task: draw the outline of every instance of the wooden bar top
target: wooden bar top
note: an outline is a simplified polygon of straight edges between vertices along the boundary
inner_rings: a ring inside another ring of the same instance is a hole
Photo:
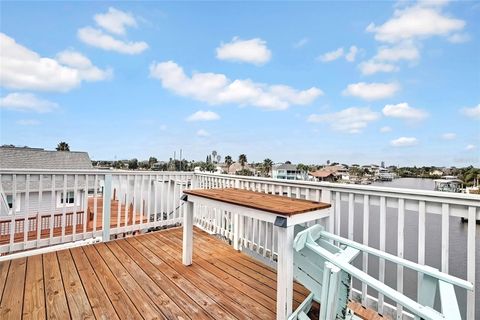
[[[283,196],[269,194],[240,189],[230,188],[223,189],[204,189],[184,190],[184,194],[201,197],[231,204],[242,206],[253,209],[269,212],[280,215],[289,216],[317,210],[329,208],[331,205],[327,203],[291,198]]]

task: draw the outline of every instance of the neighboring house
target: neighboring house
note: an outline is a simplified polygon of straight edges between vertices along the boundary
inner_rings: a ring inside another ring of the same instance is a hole
[[[432,170],[434,171],[430,172],[430,176],[442,176],[444,174],[443,171],[436,169],[437,170]]]
[[[297,166],[289,163],[285,163],[279,165],[273,166],[272,171],[272,178],[276,179],[297,180],[306,180],[307,174],[307,173],[303,171],[298,169]]]
[[[77,175],[77,193],[74,192],[75,180],[74,175],[57,174],[54,180],[51,174],[40,175],[31,173],[29,182],[26,175],[16,175],[16,190],[13,190],[13,176],[8,174],[1,175],[0,192],[1,210],[0,215],[11,215],[14,209],[16,215],[31,214],[51,214],[53,207],[55,213],[62,213],[65,207],[67,212],[78,212],[84,210],[85,188],[85,176]],[[84,152],[56,151],[50,151],[34,148],[0,147],[0,169],[10,169],[14,170],[23,169],[34,171],[40,169],[71,170],[84,170],[93,169],[88,153]],[[29,201],[27,207],[26,202],[27,185]],[[89,187],[93,187],[93,181],[89,181]],[[40,191],[40,176],[41,178],[41,194]],[[64,181],[66,176],[66,188]]]
[[[242,165],[238,162],[234,162],[234,163],[230,165],[230,167],[225,166],[225,170],[229,170],[226,172],[229,174],[235,174],[243,169],[245,169],[250,171],[253,173],[255,173],[255,171],[250,165],[246,164],[242,167]]]
[[[323,181],[334,182],[340,180],[348,180],[348,170],[343,166],[337,165],[339,166],[328,166],[313,172],[310,172],[309,175],[316,181]]]
[[[312,177],[314,181],[320,181],[335,182],[337,179],[335,172],[323,169],[318,170],[313,172],[310,172],[309,175],[310,176]]]

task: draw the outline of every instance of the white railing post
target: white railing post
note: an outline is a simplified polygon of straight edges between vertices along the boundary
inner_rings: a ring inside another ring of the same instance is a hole
[[[321,197],[320,201],[326,203],[332,204],[332,199],[331,195],[332,195],[331,191],[325,188],[322,188],[321,191]],[[328,221],[328,225],[327,230],[332,233],[334,232],[334,219],[333,215],[334,211],[330,208],[327,209],[329,214]]]
[[[103,202],[103,207],[102,230],[102,241],[110,241],[110,229],[111,207],[112,185],[112,174],[105,174],[104,179]]]
[[[476,243],[476,213],[477,209],[471,205],[468,209],[467,242],[467,280],[475,285],[476,253],[475,249]],[[467,291],[467,312],[466,319],[475,319],[475,291]]]
[[[233,245],[234,249],[238,251],[239,249],[239,214],[238,212],[234,212],[233,215]]]
[[[191,183],[191,187],[192,189],[196,189],[199,188],[199,184],[198,181],[200,178],[200,177],[197,173],[193,173]]]

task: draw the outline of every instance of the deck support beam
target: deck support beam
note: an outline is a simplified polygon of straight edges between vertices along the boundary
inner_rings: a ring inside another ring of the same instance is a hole
[[[282,227],[275,226],[278,232],[278,251],[277,274],[277,319],[280,320],[288,319],[288,318],[292,312],[293,286],[293,257],[294,229],[294,225]]]
[[[188,266],[192,264],[193,242],[193,221],[194,209],[193,202],[185,201],[184,205],[183,228],[183,246],[182,261],[184,265]]]
[[[111,211],[112,189],[112,174],[105,174],[104,182],[103,199],[103,207],[102,230],[102,241],[105,242],[110,240],[110,230],[111,226],[110,225]]]

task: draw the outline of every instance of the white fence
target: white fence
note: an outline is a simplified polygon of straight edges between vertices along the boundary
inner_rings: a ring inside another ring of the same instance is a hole
[[[3,190],[0,221],[0,253],[5,254],[57,244],[100,237],[107,239],[127,233],[181,224],[183,214],[181,197],[183,189],[198,188],[239,188],[291,197],[328,202],[332,204],[330,217],[318,222],[331,232],[421,264],[426,264],[470,281],[480,288],[476,252],[479,230],[475,221],[480,218],[480,201],[478,196],[419,190],[297,181],[289,181],[263,178],[188,172],[103,171],[7,170],[1,169],[0,184]],[[213,208],[197,208],[195,224],[209,231],[234,241],[234,230],[238,230],[239,245],[274,265],[276,260],[277,245],[273,225],[254,219],[240,216],[237,223],[232,213]],[[417,279],[402,268],[394,269],[385,261],[364,255],[355,264],[415,300]],[[354,282],[353,298],[383,314],[390,314],[401,320],[406,315],[401,309],[364,284]],[[480,303],[473,293],[458,292],[466,319],[478,319]],[[469,220],[464,223],[459,222],[461,218]]]

